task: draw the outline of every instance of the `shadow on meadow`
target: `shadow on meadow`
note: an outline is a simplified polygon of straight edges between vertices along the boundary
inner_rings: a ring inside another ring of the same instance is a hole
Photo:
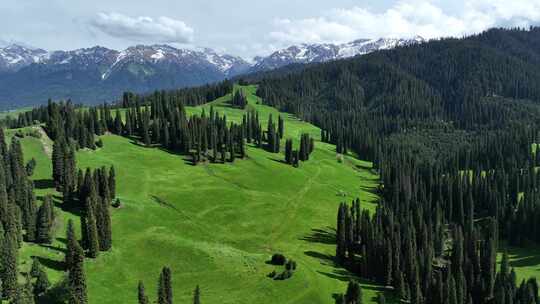
[[[336,231],[334,228],[328,227],[324,229],[312,229],[310,234],[307,235],[299,239],[301,240],[312,243],[318,243],[332,245],[332,244],[336,244]]]

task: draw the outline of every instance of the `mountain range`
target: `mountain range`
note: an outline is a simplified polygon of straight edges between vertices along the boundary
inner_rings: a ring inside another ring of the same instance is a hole
[[[210,48],[198,49],[180,49],[167,45],[136,45],[120,51],[98,46],[70,51],[47,51],[42,49],[13,44],[0,48],[0,108],[7,109],[23,106],[40,104],[46,102],[47,98],[58,99],[70,98],[76,102],[93,104],[112,100],[120,96],[123,91],[146,92],[158,89],[167,89],[194,86],[214,82],[244,74],[271,70],[295,63],[299,64],[323,62],[361,55],[376,51],[425,42],[420,36],[409,39],[362,39],[342,44],[300,44],[276,51],[268,56],[255,58],[249,62],[241,57],[218,53]]]

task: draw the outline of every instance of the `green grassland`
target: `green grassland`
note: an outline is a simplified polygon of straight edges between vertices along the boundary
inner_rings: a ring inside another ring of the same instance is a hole
[[[333,265],[336,210],[339,202],[361,197],[364,207],[373,211],[377,197],[373,193],[378,184],[378,177],[372,172],[370,163],[347,157],[341,163],[337,161],[334,146],[317,141],[311,159],[297,168],[282,163],[283,153],[275,154],[253,147],[248,147],[248,158],[231,164],[206,164],[192,166],[185,156],[168,153],[156,147],[146,148],[129,139],[112,135],[101,136],[105,146],[95,151],[81,150],[76,154],[79,168],[115,165],[117,175],[117,192],[123,207],[112,210],[113,232],[113,249],[94,260],[87,259],[85,263],[90,303],[132,303],[136,301],[138,280],[144,280],[150,298],[155,298],[158,277],[161,266],[170,266],[173,272],[174,297],[176,303],[190,303],[193,287],[200,284],[203,303],[334,303],[332,295],[344,291],[351,274]],[[68,218],[79,219],[76,215],[63,211],[58,200],[57,206],[56,239],[50,246],[24,245],[20,253],[21,270],[29,269],[31,257],[36,256],[46,267],[52,281],[57,282],[64,276],[62,261],[65,244],[65,225]],[[56,194],[52,188],[50,159],[43,148],[51,142],[26,136],[22,141],[26,159],[36,158],[38,164],[34,177],[38,198],[48,193]],[[265,263],[274,252],[280,252],[297,261],[298,268],[293,277],[284,281],[275,281],[267,277],[268,272],[281,269]],[[227,103],[229,97],[223,97],[207,105],[187,108],[190,114],[209,113],[211,105],[217,113],[226,114],[229,121],[240,121],[244,110],[231,108]],[[285,135],[297,140],[302,132],[307,132],[316,138],[321,137],[319,129],[288,114],[281,114],[285,119]],[[269,113],[277,120],[278,111],[261,104],[254,94],[256,87],[238,87],[247,93],[250,108],[257,109],[264,127]],[[364,303],[370,303],[383,288],[365,283],[364,288]]]

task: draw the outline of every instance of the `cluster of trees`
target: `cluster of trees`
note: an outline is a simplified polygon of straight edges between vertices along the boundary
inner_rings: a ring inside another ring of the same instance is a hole
[[[291,278],[294,273],[297,267],[297,263],[293,260],[291,259],[287,259],[283,254],[277,253],[272,255],[270,262],[273,265],[278,265],[285,266],[285,268],[282,272],[278,274],[275,270],[268,274],[268,277],[273,279],[276,280],[285,280]]]
[[[53,218],[52,205],[49,198],[44,199],[43,204],[38,208],[35,197],[33,182],[29,179],[24,161],[24,157],[21,145],[17,138],[13,137],[9,146],[6,143],[4,133],[0,128],[0,246],[1,254],[0,263],[2,267],[0,272],[1,292],[3,299],[14,300],[18,297],[26,296],[28,292],[32,295],[29,280],[26,285],[20,286],[18,282],[18,251],[22,244],[23,240],[35,242],[50,242]]]
[[[154,303],[161,304],[173,304],[172,274],[170,267],[163,267],[158,281],[157,301]],[[149,304],[151,303],[146,293],[145,287],[143,282],[139,280],[138,289],[138,304]],[[200,289],[198,285],[197,285],[194,291],[193,296],[193,304],[200,304]]]
[[[231,105],[238,108],[243,109],[247,106],[248,102],[247,99],[242,90],[236,90],[236,91],[233,95],[232,99],[231,100]]]
[[[131,107],[126,110],[125,124],[119,119],[115,119],[118,123],[118,129],[121,135],[138,137],[145,145],[149,146],[157,144],[171,151],[187,155],[192,155],[194,164],[209,160],[213,162],[233,162],[237,158],[243,158],[247,156],[245,143],[253,143],[257,146],[262,148],[265,141],[267,150],[277,154],[280,150],[280,141],[284,131],[284,121],[280,116],[276,127],[271,114],[268,121],[267,131],[263,132],[259,119],[258,113],[250,110],[244,115],[241,124],[228,123],[226,116],[219,116],[211,106],[209,115],[203,110],[201,115],[187,116],[183,103],[176,100],[162,100],[158,101],[152,100],[149,105],[141,106],[137,102]],[[113,132],[117,132],[116,128]]]
[[[280,142],[283,136],[284,128],[284,122],[280,115],[278,118],[278,125],[276,126],[273,120],[272,114],[270,114],[268,119],[266,135],[266,143],[267,141],[266,149],[270,152],[275,153],[279,153],[280,149]]]
[[[111,249],[112,245],[112,232],[110,212],[111,201],[115,192],[115,172],[113,166],[108,170],[104,167],[93,170],[93,173],[88,167],[83,177],[82,171],[79,171],[79,184],[77,189],[78,203],[82,205],[81,227],[82,239],[81,241],[83,248],[87,250],[89,257],[96,258],[100,251],[107,251]]]
[[[300,161],[308,161],[310,155],[314,149],[314,140],[309,134],[305,133],[301,135],[299,149],[293,151],[293,143],[292,139],[287,139],[285,145],[285,162],[295,167],[299,166]]]

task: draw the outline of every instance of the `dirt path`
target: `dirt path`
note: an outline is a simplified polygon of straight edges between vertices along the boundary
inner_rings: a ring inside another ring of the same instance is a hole
[[[41,142],[45,153],[49,159],[52,158],[52,148],[53,142],[46,133],[42,127],[43,126],[35,126],[31,128],[34,129],[38,131],[41,135],[40,140]]]

